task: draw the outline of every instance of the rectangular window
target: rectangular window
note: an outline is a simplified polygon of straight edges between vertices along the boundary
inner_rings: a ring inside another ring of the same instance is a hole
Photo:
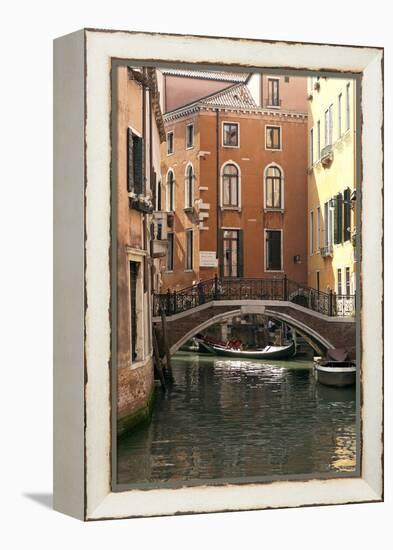
[[[194,143],[194,125],[192,124],[190,124],[186,126],[186,148],[189,149],[193,147]]]
[[[333,214],[334,210],[329,201],[328,212],[328,244],[330,247],[333,243]]]
[[[320,207],[317,207],[316,214],[316,251],[319,252],[321,247],[320,232],[321,234],[321,212]]]
[[[349,130],[350,126],[350,84],[349,82],[346,86],[346,130]]]
[[[342,133],[342,94],[340,93],[338,97],[338,136],[341,137]]]
[[[273,149],[280,150],[281,148],[281,129],[280,127],[272,126],[266,126],[266,149]]]
[[[318,119],[317,126],[317,150],[318,160],[320,159],[321,147],[321,133],[320,122]]]
[[[342,271],[341,269],[337,269],[337,293],[339,296],[342,295]]]
[[[226,147],[239,147],[239,123],[223,123],[223,145]]]
[[[167,271],[173,271],[174,267],[174,233],[168,233],[167,236],[168,243],[167,254]]]
[[[351,192],[349,188],[347,188],[344,192],[344,225],[343,229],[344,237],[344,241],[346,241],[350,240],[351,236]]]
[[[144,193],[144,165],[143,150],[144,146],[143,142],[143,138],[134,134],[130,128],[128,128],[127,137],[127,187],[129,192],[133,192],[137,194],[141,194]]]
[[[324,205],[324,236],[323,243],[324,241],[324,246],[327,247],[329,243],[328,241],[329,235],[329,204],[327,201]]]
[[[314,141],[313,134],[313,128],[311,128],[310,131],[310,167],[312,167],[314,163],[314,146],[313,139]]]
[[[310,222],[309,233],[310,241],[309,239],[310,251],[310,256],[313,255],[314,251],[314,212],[312,211],[310,211]]]
[[[345,269],[345,292],[347,297],[349,297],[351,294],[351,282],[350,269],[351,268],[347,267]]]
[[[334,243],[339,244],[343,242],[343,195],[340,193],[335,196],[333,200],[334,208]]]
[[[266,230],[265,255],[266,253],[266,271],[282,271],[282,232],[279,230]]]
[[[320,290],[320,271],[317,271],[316,274],[316,288],[319,293]]]
[[[193,231],[191,230],[187,230],[186,233],[186,258],[185,269],[189,271],[193,269]]]
[[[138,329],[137,316],[137,286],[139,270],[139,262],[130,261],[130,295],[131,317],[131,355],[132,361],[136,360],[138,355],[137,348]]]
[[[279,79],[275,79],[269,78],[268,81],[268,106],[273,107],[277,107],[280,105],[279,92]]]
[[[241,230],[223,230],[223,244],[222,273],[224,277],[240,277],[242,273],[242,267]]]
[[[331,104],[328,109],[325,112],[325,135],[324,133],[325,141],[325,146],[330,145],[332,144],[333,128],[333,107]]]
[[[167,153],[168,155],[174,153],[174,136],[173,131],[167,133]]]

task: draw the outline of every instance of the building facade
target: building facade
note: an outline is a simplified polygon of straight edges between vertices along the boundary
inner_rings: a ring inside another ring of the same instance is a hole
[[[161,150],[161,175],[167,211],[171,212],[171,227],[168,233],[168,251],[166,267],[162,277],[162,290],[186,288],[201,279],[208,279],[217,274],[223,277],[277,278],[285,276],[302,284],[307,282],[307,139],[307,95],[305,78],[243,74],[243,82],[226,82],[226,88],[184,105],[179,102],[181,95],[177,90],[178,108],[164,114],[166,141]],[[193,75],[194,95],[198,86]],[[214,73],[214,78],[219,79],[221,73]]]
[[[160,144],[165,136],[159,101],[158,79],[155,69],[122,67],[117,67],[117,109],[115,151],[117,166],[116,196],[117,270],[117,370],[118,396],[118,434],[122,433],[134,424],[148,416],[154,387],[152,348],[151,315],[151,302],[154,242],[153,190],[160,171]]]
[[[309,152],[308,185],[308,285],[325,292],[331,291],[340,296],[350,296],[355,294],[356,286],[355,223],[356,185],[356,118],[355,114],[356,96],[355,81],[347,79],[317,77],[308,79],[308,130]]]

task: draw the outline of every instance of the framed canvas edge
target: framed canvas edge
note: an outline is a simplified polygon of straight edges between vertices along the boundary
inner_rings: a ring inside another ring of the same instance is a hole
[[[303,49],[301,43],[292,44],[258,41],[252,43],[238,39],[227,39],[233,46],[217,59],[210,59],[204,55],[202,45],[209,49],[210,38],[154,34],[95,31],[85,30],[86,78],[86,179],[85,212],[86,250],[85,278],[86,286],[85,345],[86,363],[85,398],[85,479],[84,516],[86,520],[227,511],[380,501],[383,497],[382,387],[383,382],[382,357],[382,280],[378,275],[382,270],[382,249],[375,251],[375,236],[382,243],[382,226],[373,229],[368,239],[365,231],[372,221],[372,216],[364,215],[362,222],[363,251],[362,262],[363,291],[370,287],[373,299],[371,304],[366,291],[362,307],[362,317],[371,312],[375,321],[362,325],[363,356],[366,360],[370,352],[366,341],[380,342],[380,350],[377,354],[378,376],[370,376],[367,367],[362,372],[364,391],[362,396],[363,438],[362,478],[346,479],[315,480],[304,482],[278,482],[245,486],[203,487],[141,491],[134,490],[117,493],[110,492],[110,408],[108,370],[110,356],[109,339],[110,331],[109,314],[105,320],[99,312],[107,311],[110,297],[109,284],[109,264],[106,260],[109,253],[109,189],[105,185],[105,164],[109,170],[107,151],[102,141],[90,138],[100,130],[100,136],[108,138],[109,128],[104,126],[108,111],[110,59],[128,57],[153,60],[155,51],[163,52],[157,41],[171,39],[171,49],[164,57],[170,62],[176,62],[174,51],[183,45],[182,62],[195,63],[202,60],[213,64],[221,61],[231,64],[231,56],[236,48],[235,64],[247,66],[273,66],[279,70],[299,69],[337,71],[336,50],[334,56],[330,50],[341,46],[307,45],[300,55],[303,67],[282,65],[272,53],[274,48],[280,48],[279,57],[289,59],[284,53],[287,48]],[[338,70],[362,74],[362,131],[363,177],[377,181],[381,194],[370,197],[365,193],[362,199],[372,206],[374,219],[382,220],[382,172],[383,86],[382,76],[383,50],[370,48],[356,49],[343,45]],[[95,105],[88,88],[95,89],[101,78],[102,93],[95,96],[101,105]],[[363,52],[352,66],[348,60],[355,52]],[[323,69],[314,59],[324,59]],[[107,348],[93,345],[98,340]],[[239,52],[246,42],[246,47],[241,57]],[[88,184],[95,181],[94,192]],[[249,52],[254,48],[254,58]],[[367,265],[364,271],[364,257]],[[99,277],[96,271],[101,268]]]

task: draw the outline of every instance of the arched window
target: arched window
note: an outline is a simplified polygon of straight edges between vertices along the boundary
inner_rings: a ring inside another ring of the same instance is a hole
[[[192,208],[193,206],[193,198],[194,192],[193,188],[194,184],[194,179],[193,168],[191,164],[188,166],[186,170],[185,193],[185,207],[188,208]]]
[[[233,163],[229,163],[224,166],[222,174],[222,205],[225,207],[239,207],[239,170]]]
[[[174,174],[172,170],[169,170],[167,175],[166,188],[167,206],[167,210],[170,212],[174,212],[175,208],[175,191],[174,186],[175,182],[174,178]]]
[[[276,166],[269,166],[265,172],[265,208],[278,209],[283,209],[283,183],[282,172],[280,168]]]

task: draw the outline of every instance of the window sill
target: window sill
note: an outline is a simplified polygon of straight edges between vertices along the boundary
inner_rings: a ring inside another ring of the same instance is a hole
[[[285,212],[284,208],[264,208],[263,212],[265,213],[272,212],[276,212],[284,214],[283,213]]]
[[[270,148],[265,146],[265,150],[267,151],[274,152],[282,152],[282,148]]]
[[[194,145],[188,147],[186,147],[186,150],[190,150],[194,149]]]
[[[282,107],[279,105],[266,105],[266,108],[271,109],[279,109]]]
[[[240,148],[240,145],[227,145],[223,144],[222,147],[225,148]]]
[[[167,157],[172,156],[174,153],[174,151],[170,152],[167,152]]]
[[[184,272],[187,273],[193,273],[194,270],[192,269],[185,269]]]
[[[282,270],[275,270],[265,269],[265,272],[270,273],[284,273],[284,270],[280,269]]]
[[[233,206],[221,206],[221,210],[234,211],[236,211],[241,212],[241,207]]]

